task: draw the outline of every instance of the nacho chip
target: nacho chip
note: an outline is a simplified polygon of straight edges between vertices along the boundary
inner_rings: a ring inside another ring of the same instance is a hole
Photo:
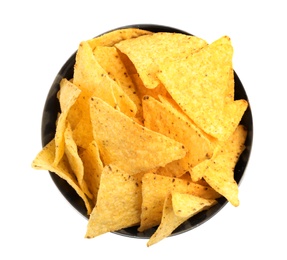
[[[152,173],[148,173],[143,176],[142,183],[142,195],[143,199],[142,203],[141,224],[138,230],[143,231],[152,227],[159,225],[161,220],[162,214],[162,210],[165,198],[168,194],[175,191],[183,193],[187,193],[207,199],[215,199],[221,196],[211,188],[209,187],[194,183],[184,179],[168,177],[155,174]]]
[[[111,106],[116,107],[117,105],[113,90],[112,84],[114,83],[108,76],[106,72],[99,64],[95,58],[93,54],[92,50],[87,42],[81,42],[78,48],[76,56],[76,60],[74,68],[74,72],[73,83],[81,89],[88,97],[93,95],[101,98],[111,105]]]
[[[167,62],[161,65],[161,70],[158,76],[165,86],[170,94],[184,111],[190,116],[192,108],[196,108],[200,105],[206,106],[206,108],[216,108],[220,111],[224,105],[224,101],[223,97],[227,88],[230,69],[232,66],[233,49],[229,37],[221,37],[221,38],[206,46],[197,52],[190,55],[183,59],[178,59],[171,62]]]
[[[206,199],[190,194],[185,193],[173,192],[172,195],[172,202],[174,213],[176,216],[184,218],[189,218],[202,211],[205,210],[214,205],[217,204],[217,201],[213,199]]]
[[[89,190],[87,185],[84,179],[84,168],[83,163],[78,153],[78,148],[73,138],[73,135],[72,130],[69,124],[68,123],[64,134],[65,142],[65,153],[66,155],[72,170],[74,173],[77,179],[78,183],[80,187],[86,195],[90,198],[94,197],[93,196]]]
[[[188,194],[179,193],[174,191],[174,193],[170,193],[166,196],[163,207],[163,212],[161,222],[155,233],[151,236],[146,246],[151,246],[172,234],[173,231],[184,222],[196,214],[208,208],[217,203],[216,200],[208,200]]]
[[[80,89],[66,79],[65,78],[61,80],[60,85],[60,89],[58,93],[58,97],[60,105],[61,112],[57,122],[55,137],[55,158],[53,163],[55,167],[58,164],[62,157],[64,153],[64,133],[66,126],[66,120],[71,107],[73,106],[81,92]]]
[[[103,169],[103,164],[101,160],[98,147],[96,142],[92,141],[87,148],[78,153],[82,161],[84,169],[84,179],[89,191],[92,193],[92,200],[95,206],[97,200],[97,196],[100,183],[101,174]]]
[[[148,247],[153,245],[157,243],[167,237],[181,224],[186,220],[189,218],[184,218],[176,216],[174,213],[172,202],[172,196],[170,192],[166,197],[164,201],[163,207],[163,211],[161,221],[159,226],[150,238],[147,243]]]
[[[153,169],[157,167],[164,166],[171,161],[179,159],[185,156],[186,152],[184,146],[180,143],[163,135],[141,126],[125,115],[98,98],[91,98],[91,117],[94,137],[98,145],[104,165],[112,164],[125,171],[131,174],[135,174],[141,172],[145,172]]]
[[[219,115],[218,120],[218,127],[210,126],[209,127],[213,132],[217,134],[217,136],[220,141],[224,141],[228,139],[236,129],[240,122],[248,106],[248,102],[246,100],[240,99],[242,100],[234,100],[236,101],[226,103],[223,111],[221,115]]]
[[[79,196],[84,201],[87,211],[88,216],[92,211],[92,207],[87,197],[80,187],[79,186],[76,177],[72,171],[71,171],[69,163],[67,158],[64,154],[60,162],[55,166],[53,164],[55,156],[55,140],[53,139],[39,152],[34,160],[33,159],[32,166],[33,168],[39,170],[46,170],[52,172],[56,174],[61,178],[65,180],[77,193]]]
[[[74,76],[73,80],[74,84],[80,88],[82,92],[77,101],[71,110],[68,118],[77,122],[72,125],[72,128],[75,140],[78,146],[85,148],[92,142],[93,138],[91,124],[90,125],[89,105],[87,101],[93,95],[98,96],[113,106],[117,108],[117,103],[112,90],[112,87],[109,83],[110,79],[106,76],[104,71],[97,62],[94,57],[92,51],[90,47],[87,42],[82,42],[79,46],[76,56],[76,60],[74,68]]]
[[[157,75],[168,91],[173,98],[187,115],[194,121],[196,125],[212,136],[221,140],[226,140],[234,131],[241,119],[247,107],[247,103],[245,100],[231,101],[226,104],[226,95],[229,95],[230,91],[227,91],[230,79],[230,71],[232,67],[232,63],[233,49],[229,37],[221,37],[221,38],[197,52],[189,56],[185,59],[178,59],[171,63],[165,63],[160,66],[160,71]]]
[[[152,89],[149,89],[145,87],[142,81],[137,73],[135,74],[130,74],[130,76],[132,79],[134,83],[136,91],[135,92],[137,96],[138,96],[140,100],[140,104],[138,108],[138,111],[137,118],[142,125],[144,125],[142,101],[145,96],[150,96],[158,100],[160,96],[170,97],[169,93],[168,93],[163,84],[159,84],[156,88]]]
[[[105,70],[108,74],[123,90],[134,103],[135,105],[134,109],[130,115],[134,117],[141,105],[140,99],[136,92],[136,89],[133,82],[131,77],[129,75],[124,63],[121,59],[119,54],[116,48],[114,47],[99,46],[94,49],[93,53],[95,57],[99,63]]]
[[[245,128],[241,125],[239,125],[233,135],[227,141],[219,143],[215,149],[213,157],[209,160],[204,161],[193,168],[191,174],[192,179],[196,181],[201,178],[204,178],[207,183],[215,190],[227,199],[232,205],[237,206],[239,205],[238,192],[238,186],[234,178],[234,168],[238,160],[240,155],[245,148],[244,144],[246,137],[247,132]]]
[[[117,83],[111,79],[106,71],[99,64],[94,56],[91,48],[87,42],[81,42],[77,51],[73,82],[77,86],[82,90],[82,92],[75,105],[82,111],[77,128],[74,132],[76,142],[80,147],[86,148],[92,140],[92,130],[90,121],[89,104],[88,100],[93,96],[100,98],[112,106],[120,110],[129,116],[134,116],[136,112],[136,106],[133,102]]]
[[[108,165],[104,167],[101,177],[101,182],[98,194],[97,203],[90,216],[85,237],[88,238],[92,238],[104,233],[118,230],[136,225],[140,222],[141,200],[141,178],[142,174],[131,175],[121,170],[113,165]]]
[[[149,96],[145,96],[143,100],[144,123],[147,128],[165,135],[183,144],[187,150],[186,156],[181,159],[172,162],[161,169],[167,175],[175,177],[179,177],[193,168],[196,165],[202,161],[211,157],[213,150],[213,142],[197,127],[194,124],[185,114],[173,107],[173,105],[165,98],[161,96],[162,103]]]
[[[115,45],[119,50],[127,55],[134,65],[141,79],[146,87],[152,89],[158,86],[159,82],[157,75],[161,66],[165,61],[165,57],[168,55],[170,59],[177,59],[180,57],[184,58],[192,53],[197,51],[207,44],[205,41],[197,37],[176,33],[161,32],[163,33],[157,33],[150,35],[145,35],[132,39],[125,40],[120,42]]]
[[[152,32],[145,30],[137,28],[122,28],[124,29],[119,29],[111,31],[87,41],[92,49],[93,50],[98,46],[113,46],[117,43],[124,40],[138,37],[139,36],[148,34],[152,34]]]
[[[150,89],[146,88],[139,76],[138,74],[132,74],[131,77],[133,80],[136,86],[137,94],[141,100],[146,96],[150,96],[156,99],[157,100],[159,100],[159,96],[169,97],[169,98],[171,97],[165,88],[165,87],[163,84],[159,83],[154,89]]]

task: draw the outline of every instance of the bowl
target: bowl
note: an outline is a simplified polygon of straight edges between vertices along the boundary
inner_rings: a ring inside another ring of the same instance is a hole
[[[41,135],[42,141],[42,146],[44,146],[54,138],[56,128],[55,123],[57,116],[60,111],[60,106],[57,97],[57,93],[59,89],[59,84],[62,78],[66,78],[69,79],[73,77],[74,63],[75,65],[76,50],[64,64],[56,76],[52,84],[47,96],[43,111]],[[241,121],[241,122],[247,129],[246,148],[239,159],[234,170],[234,177],[237,183],[240,184],[248,163],[252,147],[253,131],[253,121],[250,103]],[[179,234],[194,229],[207,221],[216,215],[228,202],[224,197],[218,198],[218,203],[207,210],[201,212],[187,220],[174,231],[171,236]],[[85,206],[82,200],[68,183],[50,171],[50,175],[53,181],[59,190],[69,203],[83,216],[88,219]],[[175,32],[190,35],[193,34],[171,27],[152,24],[135,24],[116,28],[113,30],[132,27],[147,30],[154,32]],[[143,232],[138,232],[136,227],[131,227],[113,232],[113,233],[134,238],[150,238],[155,231],[156,227],[150,229]],[[235,90],[235,99],[244,99],[249,102],[247,95],[242,83],[234,70]]]

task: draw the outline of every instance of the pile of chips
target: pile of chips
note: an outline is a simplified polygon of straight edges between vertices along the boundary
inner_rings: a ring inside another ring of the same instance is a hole
[[[243,150],[247,133],[246,128],[239,123],[249,104],[244,100],[234,100],[234,74],[232,64],[233,49],[229,37],[225,36],[209,44],[204,40],[197,37],[179,33],[161,32],[156,33],[136,28],[119,29],[80,43],[76,56],[73,78],[61,80],[58,95],[61,111],[56,122],[56,135],[38,154],[32,164],[33,168],[51,171],[67,181],[82,199],[86,207],[89,218],[85,238],[92,238],[107,232],[116,231],[127,227],[138,226],[138,231],[142,232],[152,227],[156,227],[156,231],[149,239],[147,245],[153,245],[169,235],[181,224],[196,214],[211,207],[217,203],[217,199],[223,196],[234,206],[239,206],[238,186],[234,178],[234,168]]]

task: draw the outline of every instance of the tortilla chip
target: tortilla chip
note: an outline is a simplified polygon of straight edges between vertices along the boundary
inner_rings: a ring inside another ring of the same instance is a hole
[[[163,204],[163,211],[161,221],[159,226],[155,232],[150,238],[147,243],[148,247],[153,245],[157,243],[167,237],[181,224],[186,220],[189,218],[182,218],[175,215],[174,212],[172,202],[172,196],[170,192],[166,197]]]
[[[209,160],[204,161],[193,168],[191,174],[192,180],[196,181],[201,178],[204,178],[207,183],[215,190],[227,199],[232,205],[237,206],[239,205],[238,192],[238,186],[234,178],[234,168],[241,154],[245,148],[244,144],[246,137],[247,132],[245,128],[241,125],[239,125],[233,135],[227,141],[219,143],[215,149],[213,157]]]
[[[98,144],[102,160],[105,165],[112,164],[125,171],[131,174],[135,174],[141,172],[145,172],[153,169],[157,167],[164,166],[171,161],[179,159],[185,156],[186,152],[184,146],[180,143],[163,135],[146,128],[138,124],[128,117],[119,111],[115,109],[97,97],[91,99],[91,117],[94,137]]]
[[[122,28],[124,29],[119,29],[111,31],[87,41],[92,49],[93,50],[98,46],[113,46],[117,43],[124,40],[138,37],[139,36],[148,34],[152,34],[152,32],[145,30],[137,28]]]
[[[185,193],[173,192],[172,195],[172,201],[174,213],[176,216],[184,218],[189,218],[204,210],[205,210],[214,205],[217,204],[217,201],[213,199],[206,199],[190,194]]]
[[[140,101],[140,104],[138,108],[138,112],[137,117],[136,117],[141,124],[144,125],[142,101],[145,96],[150,96],[156,99],[157,100],[159,100],[159,96],[163,96],[170,97],[169,93],[166,90],[163,84],[159,84],[156,88],[152,89],[149,89],[145,87],[142,81],[137,73],[135,74],[130,74],[130,76],[132,79],[134,83],[135,87],[135,94],[139,97]]]
[[[143,100],[144,123],[146,127],[169,137],[183,144],[187,150],[186,156],[181,159],[172,162],[165,166],[161,171],[164,171],[167,176],[179,177],[189,171],[196,165],[202,161],[211,157],[214,149],[212,141],[183,113],[175,108],[173,106],[168,100],[161,96],[162,103],[149,96],[145,96]]]
[[[72,130],[69,124],[68,123],[64,134],[65,142],[65,153],[69,162],[70,166],[76,177],[79,185],[83,192],[90,198],[94,197],[93,196],[89,190],[87,185],[84,179],[84,168],[83,163],[78,153],[78,148],[73,138],[73,135]]]
[[[136,105],[132,109],[130,117],[134,117],[140,107],[141,103],[140,99],[136,92],[136,89],[131,77],[129,75],[124,63],[121,59],[119,54],[116,48],[114,47],[99,46],[94,49],[93,53],[99,63],[105,70],[108,74],[123,90],[134,103]]]
[[[97,200],[97,196],[99,188],[101,175],[104,166],[101,160],[99,150],[96,142],[92,141],[88,147],[80,152],[79,151],[79,155],[82,161],[84,168],[84,178],[85,182],[87,185],[88,189],[92,194],[93,195],[92,200],[95,206]]]
[[[165,62],[165,58],[167,54],[170,59],[177,59],[180,57],[184,57],[184,58],[192,53],[197,51],[207,44],[205,41],[197,37],[178,33],[161,32],[150,35],[145,35],[132,39],[125,40],[120,42],[115,45],[121,52],[127,55],[134,65],[141,79],[146,87],[152,89],[158,86],[159,82],[157,75],[160,69],[161,65]]]
[[[79,96],[81,92],[79,88],[64,78],[64,79],[61,80],[60,85],[60,89],[58,93],[58,97],[60,105],[61,112],[57,121],[56,131],[55,136],[55,158],[53,163],[55,167],[59,162],[64,154],[64,132],[66,128],[66,120],[71,107],[73,106]]]
[[[74,84],[80,88],[83,92],[89,96],[96,96],[101,98],[114,107],[117,105],[115,97],[114,97],[112,84],[115,84],[108,76],[106,72],[99,64],[95,58],[93,54],[92,50],[87,42],[81,42],[78,48],[76,56],[76,62],[74,68],[74,75],[73,80]]]
[[[74,133],[77,144],[85,149],[92,140],[92,130],[90,122],[89,104],[88,100],[93,96],[98,97],[117,109],[120,109],[121,111],[129,116],[133,116],[136,112],[136,106],[133,102],[117,83],[110,78],[108,74],[100,65],[93,54],[91,47],[87,42],[81,42],[77,51],[73,82],[77,86],[82,90],[81,94],[76,105],[82,111],[78,128]]]
[[[108,165],[104,167],[101,177],[101,182],[98,194],[97,203],[90,216],[85,237],[88,238],[92,238],[104,233],[118,230],[136,225],[140,222],[141,200],[141,180],[142,174],[131,175],[121,170],[113,165]]]
[[[175,191],[183,193],[187,193],[207,199],[215,199],[220,197],[220,195],[212,189],[212,188],[191,182],[184,179],[168,177],[155,174],[151,173],[148,173],[143,176],[142,183],[142,195],[143,199],[142,203],[141,224],[138,230],[143,231],[152,227],[159,225],[161,220],[162,214],[162,210],[165,198],[168,194]]]
[[[184,222],[196,214],[208,208],[217,203],[216,200],[208,200],[188,194],[179,193],[175,192],[171,194],[169,193],[166,197],[163,207],[163,212],[161,222],[155,233],[151,236],[147,244],[147,246],[153,245],[172,234],[173,231]]]
[[[241,119],[247,107],[247,102],[244,100],[226,102],[226,95],[231,92],[227,90],[230,85],[230,71],[232,67],[232,63],[233,49],[229,37],[221,37],[221,38],[197,52],[189,56],[185,59],[174,60],[172,64],[165,62],[160,67],[160,72],[157,74],[160,80],[165,86],[167,90],[173,98],[187,115],[194,121],[196,125],[212,136],[220,140],[226,140],[234,131]]]
[[[41,150],[33,161],[31,166],[35,169],[42,170],[46,170],[52,172],[56,174],[61,178],[65,180],[77,193],[84,202],[87,210],[87,211],[88,216],[91,212],[92,208],[88,199],[84,192],[83,192],[79,186],[76,178],[73,172],[71,171],[69,163],[65,155],[64,155],[59,163],[55,166],[53,164],[55,156],[55,140],[53,139]]]

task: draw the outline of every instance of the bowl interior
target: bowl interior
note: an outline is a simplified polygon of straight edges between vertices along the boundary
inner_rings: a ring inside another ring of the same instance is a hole
[[[48,93],[43,112],[42,121],[42,131],[41,135],[42,139],[42,146],[44,146],[54,138],[56,129],[55,124],[60,108],[59,102],[57,98],[57,93],[59,89],[59,84],[62,78],[72,79],[76,55],[76,51],[66,62],[59,71]],[[244,115],[240,123],[247,127],[247,131],[246,148],[240,157],[234,171],[234,177],[238,184],[240,183],[247,165],[251,151],[253,135],[253,122],[250,104]],[[209,209],[200,213],[186,221],[175,230],[171,235],[175,235],[192,229],[202,224],[208,220],[221,210],[227,203],[226,199],[222,197],[219,199],[217,204]],[[50,174],[55,184],[62,194],[73,207],[81,214],[88,219],[85,206],[82,200],[68,183],[52,172]],[[191,34],[175,28],[165,26],[149,24],[136,24],[117,28],[115,29],[134,27],[155,32],[177,32],[187,34]],[[149,238],[157,228],[152,228],[144,232],[138,232],[136,227],[131,227],[114,232],[114,233],[126,236],[140,238]],[[236,72],[234,72],[235,86],[235,99],[244,99],[249,101],[244,88]]]

